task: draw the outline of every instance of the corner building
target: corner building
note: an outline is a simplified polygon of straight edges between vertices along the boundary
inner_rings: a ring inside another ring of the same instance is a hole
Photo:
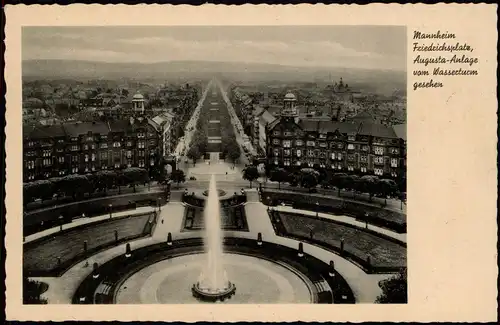
[[[298,110],[295,106],[296,99],[293,94],[289,93],[285,96],[283,107],[279,117],[266,127],[266,150],[268,171],[279,166],[291,171],[296,171],[302,168],[314,168],[324,173],[342,173],[362,175],[375,175],[382,178],[400,179],[406,176],[405,149],[406,141],[397,135],[393,127],[383,125],[366,119],[341,122],[326,120],[299,118]]]
[[[23,126],[23,156],[24,160],[23,177],[24,182],[55,177],[65,176],[71,174],[85,174],[105,170],[115,170],[130,167],[138,167],[147,169],[152,177],[161,167],[162,157],[169,153],[164,152],[163,136],[161,127],[154,121],[143,116],[140,103],[137,110],[129,119],[103,121],[63,123],[49,126]]]

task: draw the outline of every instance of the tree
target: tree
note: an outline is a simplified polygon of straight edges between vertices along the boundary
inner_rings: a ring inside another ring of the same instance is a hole
[[[184,171],[179,169],[176,169],[171,173],[170,178],[173,182],[177,183],[177,186],[178,188],[180,183],[184,183],[186,181],[186,177]]]
[[[378,182],[379,184],[379,180],[377,176],[370,175],[366,175],[360,178],[363,183],[363,187],[365,191],[365,192],[369,194],[369,200],[371,201],[374,194],[378,193],[379,189]]]
[[[75,200],[78,195],[82,195],[86,192],[91,188],[89,181],[86,176],[82,175],[69,175],[62,178],[60,182],[60,186],[61,190],[67,195],[71,195]]]
[[[124,178],[127,180],[128,184],[131,184],[133,188],[134,194],[136,191],[136,185],[150,181],[149,180],[149,178],[147,170],[142,168],[135,167],[131,167],[124,170],[123,171]]]
[[[116,174],[111,171],[103,170],[98,172],[94,175],[97,177],[97,185],[99,189],[102,189],[105,193],[107,189],[112,187],[112,185],[116,178]]]
[[[23,278],[23,304],[47,304],[47,300],[40,296],[48,289],[48,285],[45,283],[31,280],[27,278]]]
[[[127,97],[129,95],[129,91],[126,89],[122,89],[121,91],[121,95]]]
[[[310,190],[318,185],[318,181],[319,173],[315,170],[311,168],[304,168],[300,170],[300,180],[301,186],[309,189],[309,192]]]
[[[250,188],[252,188],[252,182],[258,179],[259,176],[257,167],[252,165],[245,167],[242,172],[243,172],[243,179],[244,179],[250,182]]]
[[[197,160],[201,158],[201,153],[197,145],[192,145],[189,150],[187,154],[187,156],[188,158],[193,160],[193,164],[195,165],[197,161]]]
[[[283,168],[278,168],[273,170],[272,170],[270,174],[270,180],[273,181],[277,181],[279,186],[279,190],[282,182],[286,182],[290,181],[290,173]]]
[[[23,200],[25,205],[32,201],[38,198],[46,198],[49,196],[51,197],[53,193],[53,183],[48,180],[39,180],[23,184]]]
[[[390,196],[398,196],[398,186],[394,180],[388,179],[382,179],[378,182],[379,192],[385,199],[385,204],[387,204],[387,197]]]
[[[388,279],[383,280],[379,282],[379,286],[382,290],[382,294],[377,297],[376,303],[383,304],[391,303],[396,304],[407,304],[407,271],[406,267],[403,267],[398,274]]]
[[[241,154],[241,152],[240,148],[234,139],[233,140],[233,141],[228,144],[228,149],[227,147],[229,159],[233,162],[233,166],[234,165],[236,164],[236,160],[240,158]]]

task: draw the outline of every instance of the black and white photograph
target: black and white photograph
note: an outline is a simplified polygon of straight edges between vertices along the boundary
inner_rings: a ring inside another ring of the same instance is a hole
[[[376,304],[407,304],[407,288],[407,217],[406,209],[407,34],[406,26],[360,25],[312,26],[254,26],[27,26],[22,28],[22,118],[23,230],[22,271],[24,304]]]

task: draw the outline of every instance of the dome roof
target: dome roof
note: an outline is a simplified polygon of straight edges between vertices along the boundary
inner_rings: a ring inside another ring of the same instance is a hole
[[[293,93],[290,92],[285,95],[285,99],[289,99],[293,100],[297,98],[296,97]]]
[[[140,100],[144,99],[144,96],[142,94],[138,93],[136,93],[133,97],[133,99],[137,99],[135,100],[140,99]]]

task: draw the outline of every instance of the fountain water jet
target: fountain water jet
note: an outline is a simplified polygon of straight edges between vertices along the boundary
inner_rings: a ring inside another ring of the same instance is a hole
[[[220,204],[214,175],[212,174],[207,198],[204,210],[205,228],[205,246],[207,258],[207,263],[206,268],[202,270],[198,282],[192,286],[192,295],[201,300],[215,302],[219,300],[221,301],[232,296],[236,291],[235,285],[227,279],[227,275],[223,267],[223,247],[222,243],[223,237],[220,222]]]

